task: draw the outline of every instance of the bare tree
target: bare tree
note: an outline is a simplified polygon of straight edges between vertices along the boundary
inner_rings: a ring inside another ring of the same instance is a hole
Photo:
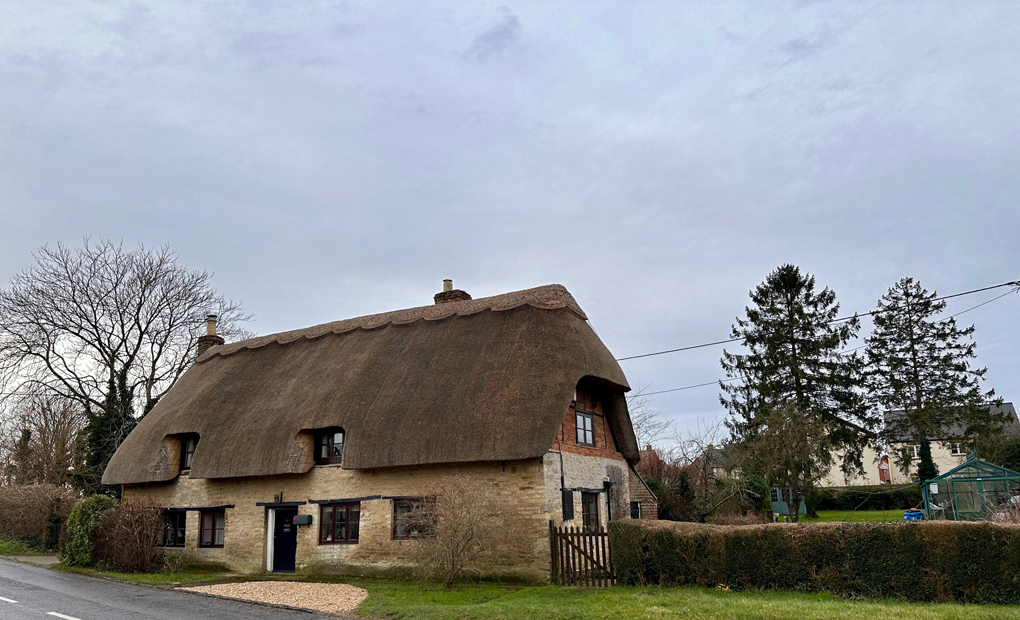
[[[42,390],[78,402],[88,418],[86,459],[78,484],[88,491],[96,488],[109,457],[140,417],[146,414],[174,384],[193,361],[204,318],[209,311],[218,314],[221,333],[229,338],[243,334],[237,323],[248,319],[240,305],[225,299],[213,290],[209,272],[186,269],[169,248],[128,250],[108,240],[92,244],[88,239],[76,251],[58,244],[55,248],[43,247],[35,256],[35,265],[14,277],[8,290],[0,291],[0,378],[15,394]]]
[[[513,565],[529,552],[529,548],[534,542],[523,534],[529,530],[526,516],[522,514],[518,503],[489,484],[478,482],[463,476],[454,476],[420,489],[421,499],[413,503],[413,509],[401,517],[401,524],[407,531],[416,533],[411,555],[422,576],[441,580],[447,589],[467,571]]]
[[[628,396],[627,404],[637,443],[641,447],[650,445],[663,438],[672,427],[672,422],[661,419],[661,412],[650,405],[649,398],[643,394],[647,390],[647,386],[637,389],[634,394]]]
[[[76,469],[80,469],[83,456],[82,434],[87,422],[84,411],[78,402],[60,395],[33,393],[26,395],[14,402],[8,418],[0,430],[0,450],[5,456],[4,477],[8,483],[25,484],[48,484],[67,487],[73,483]]]

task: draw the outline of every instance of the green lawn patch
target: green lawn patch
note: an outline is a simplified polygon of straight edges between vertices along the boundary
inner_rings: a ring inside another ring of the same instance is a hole
[[[0,539],[0,556],[30,556],[47,555],[47,551],[39,547],[30,546],[22,542],[8,539]]]
[[[814,519],[809,519],[802,516],[801,520],[807,522],[902,522],[904,511],[901,509],[893,509],[891,510],[860,510],[856,511],[846,510],[839,510],[817,511],[820,518]]]
[[[384,617],[396,620],[633,620],[655,618],[682,618],[696,620],[786,620],[790,618],[801,620],[869,620],[900,617],[915,620],[975,620],[1017,618],[1017,608],[1009,606],[911,603],[892,600],[854,601],[839,599],[827,594],[806,594],[747,592],[732,592],[693,587],[672,588],[618,587],[603,589],[564,588],[553,586],[527,587],[505,587],[493,585],[468,586],[449,591],[402,583],[353,580],[352,584],[368,589],[369,597],[356,612],[363,618]]]
[[[112,571],[107,571],[91,568],[71,567],[61,564],[53,567],[58,570],[91,576],[109,578],[134,583],[148,585],[169,585],[176,583],[187,585],[226,580],[235,575],[219,569],[207,568],[189,568],[177,573],[127,573]]]

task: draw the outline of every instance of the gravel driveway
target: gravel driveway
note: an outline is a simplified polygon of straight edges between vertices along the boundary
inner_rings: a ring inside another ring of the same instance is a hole
[[[366,590],[347,584],[330,584],[280,581],[250,582],[189,587],[180,589],[219,596],[297,607],[336,614],[348,614],[364,601],[368,594]]]

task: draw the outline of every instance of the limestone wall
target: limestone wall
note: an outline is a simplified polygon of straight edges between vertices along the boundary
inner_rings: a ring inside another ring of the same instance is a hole
[[[356,544],[319,545],[318,540],[319,504],[307,503],[297,507],[298,514],[312,515],[312,526],[298,526],[296,561],[298,570],[334,565],[345,565],[378,568],[406,567],[408,546],[415,541],[393,540],[393,500],[387,497],[415,496],[430,484],[446,476],[462,475],[510,494],[526,516],[534,543],[527,554],[519,558],[513,567],[494,567],[493,571],[537,579],[546,578],[549,568],[548,522],[559,510],[557,472],[555,488],[557,499],[553,511],[545,489],[546,478],[542,458],[533,460],[351,471],[335,466],[316,466],[307,474],[253,478],[212,480],[190,479],[185,475],[167,483],[125,486],[125,498],[145,497],[166,508],[197,508],[234,505],[225,511],[224,548],[202,548],[198,546],[200,521],[199,512],[188,511],[185,553],[203,561],[218,562],[242,572],[266,571],[268,509],[255,503],[274,503],[274,496],[283,492],[283,502],[367,498],[361,500],[360,537]],[[576,482],[588,484],[597,476],[600,485],[605,472],[603,467],[585,478],[578,467]]]

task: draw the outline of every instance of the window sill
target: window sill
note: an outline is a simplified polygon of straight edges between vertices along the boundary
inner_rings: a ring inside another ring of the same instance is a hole
[[[320,540],[318,544],[321,546],[332,545],[353,545],[358,543],[359,541],[356,540],[352,541],[322,541]]]
[[[224,545],[202,545],[200,544],[198,548],[203,549],[220,549],[224,548]]]

